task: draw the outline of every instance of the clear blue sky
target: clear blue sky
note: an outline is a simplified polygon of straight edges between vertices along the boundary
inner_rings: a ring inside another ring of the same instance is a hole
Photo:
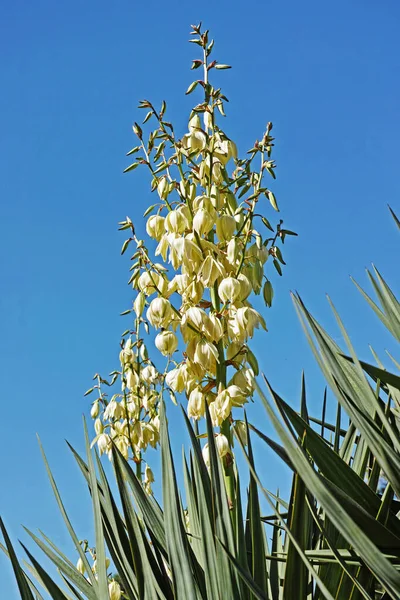
[[[129,306],[128,260],[118,257],[123,238],[116,225],[128,213],[141,229],[143,208],[152,201],[144,174],[121,175],[128,162],[124,155],[134,144],[131,124],[141,116],[136,108],[138,99],[167,100],[170,118],[183,134],[190,104],[184,93],[192,78],[189,61],[196,56],[196,46],[187,43],[190,24],[202,20],[216,39],[215,57],[234,66],[217,76],[229,99],[226,128],[244,154],[270,119],[274,124],[278,180],[275,189],[286,225],[301,234],[287,243],[285,277],[276,282],[276,306],[266,314],[270,332],[257,342],[262,368],[284,397],[297,404],[301,369],[308,375],[311,407],[318,408],[324,385],[315,366],[289,298],[289,289],[296,289],[327,328],[337,336],[324,295],[329,292],[349,328],[356,347],[368,361],[370,341],[381,352],[392,345],[349,281],[349,273],[365,284],[364,267],[374,261],[398,292],[398,237],[385,205],[389,202],[400,213],[399,151],[400,63],[400,5],[394,0],[280,1],[216,1],[207,4],[176,1],[135,2],[16,0],[2,4],[0,31],[0,82],[1,296],[0,337],[2,400],[0,511],[13,536],[27,539],[19,524],[42,529],[66,548],[70,547],[49,488],[35,438],[39,431],[80,536],[90,535],[91,527],[85,489],[64,443],[64,437],[82,450],[81,414],[88,413],[88,399],[82,397],[96,371],[107,373],[117,366],[119,335],[125,327],[119,313]],[[17,598],[8,562],[0,558],[1,598]],[[179,460],[181,419],[171,406],[169,413]],[[275,488],[280,476],[268,453],[266,487]],[[251,407],[249,419],[260,419],[261,412]]]

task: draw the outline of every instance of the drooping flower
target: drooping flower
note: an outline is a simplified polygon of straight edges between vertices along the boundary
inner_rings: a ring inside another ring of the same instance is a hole
[[[176,350],[178,346],[178,339],[176,335],[171,331],[163,331],[157,335],[155,339],[155,344],[158,350],[165,356],[171,356]]]

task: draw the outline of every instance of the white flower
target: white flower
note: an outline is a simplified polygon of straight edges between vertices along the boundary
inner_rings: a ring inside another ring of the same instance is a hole
[[[114,400],[111,400],[107,406],[104,412],[104,420],[107,420],[111,418],[118,419],[122,417],[123,411],[121,405]]]
[[[91,411],[91,417],[94,419],[98,417],[100,409],[99,401],[97,399],[92,406]]]
[[[217,279],[224,276],[225,273],[223,267],[215,258],[210,255],[208,255],[201,266],[199,276],[204,286],[208,287],[212,287]]]
[[[219,392],[214,401],[209,405],[210,415],[214,426],[221,426],[224,421],[228,418],[231,412],[232,405],[231,398],[227,390],[222,390],[224,391]]]
[[[151,324],[155,327],[162,328],[166,328],[170,324],[172,317],[172,308],[170,303],[166,298],[159,297],[152,300],[146,314],[147,318]]]
[[[134,302],[134,303],[133,307],[137,317],[140,317],[144,309],[145,305],[145,295],[143,292],[139,292]]]
[[[212,312],[208,317],[207,322],[203,325],[204,332],[210,341],[218,342],[223,336],[223,328],[220,319]]]
[[[240,282],[236,279],[232,277],[227,277],[220,282],[218,289],[218,294],[220,298],[224,303],[228,302],[234,303],[239,297],[241,293],[241,286]]]
[[[96,418],[94,425],[94,430],[95,428],[96,435],[101,435],[99,434],[103,433],[104,427],[102,422],[100,418]]]
[[[155,479],[154,480],[154,475],[150,467],[146,464],[145,471],[145,482],[154,483]]]
[[[205,410],[205,399],[204,395],[199,387],[196,387],[190,394],[189,398],[188,407],[188,414],[189,418],[196,420],[204,416]]]
[[[242,273],[240,273],[237,278],[240,283],[241,289],[240,293],[240,297],[239,297],[242,302],[249,296],[252,291],[252,285],[249,279]]]
[[[215,440],[216,447],[220,457],[222,458],[227,455],[231,453],[229,444],[228,440],[225,435],[224,435],[220,433],[216,435]]]
[[[159,195],[160,199],[164,199],[168,196],[169,190],[169,186],[168,181],[166,177],[162,177],[159,181],[157,187],[157,191]]]
[[[201,340],[196,343],[193,359],[194,362],[199,364],[212,374],[215,373],[216,367],[216,362],[219,362],[218,357],[218,352],[214,344],[204,340]]]
[[[108,588],[109,596],[110,600],[120,600],[122,594],[121,591],[120,585],[114,580],[113,581],[109,583]]]
[[[150,383],[155,383],[157,380],[159,375],[157,371],[153,365],[148,365],[142,369],[141,374],[141,378],[147,383],[152,384]]]
[[[202,209],[198,210],[193,220],[193,229],[200,235],[207,235],[212,229],[214,224],[214,220],[212,216],[206,209],[202,208]]]
[[[207,468],[211,467],[210,466],[210,457],[209,446],[207,442],[202,449],[202,454],[204,462]]]
[[[237,151],[236,144],[232,141],[227,138],[222,140],[220,136],[218,142],[214,150],[214,155],[225,165],[232,158],[237,158]]]
[[[187,219],[182,211],[178,209],[176,209],[169,212],[165,220],[165,228],[168,233],[182,234],[184,232],[188,225]]]
[[[221,241],[227,242],[231,239],[235,232],[236,226],[236,222],[233,216],[229,215],[223,215],[217,220],[216,227],[216,232],[219,239]]]
[[[83,575],[84,575],[86,569],[85,568],[82,558],[79,558],[77,562],[77,563],[76,567],[79,572]]]
[[[111,447],[111,440],[109,436],[109,435],[103,433],[101,434],[100,434],[97,441],[97,445],[99,450],[100,456],[104,453],[109,451]]]
[[[240,420],[236,420],[233,426],[233,429],[236,433],[243,446],[245,446],[248,444],[246,423],[245,422]],[[232,438],[235,439],[235,437]]]
[[[176,335],[171,331],[163,331],[156,336],[155,340],[155,344],[158,350],[165,356],[169,356],[174,353],[178,346],[178,339]]]
[[[174,369],[173,369],[166,374],[165,380],[167,385],[175,392],[180,393],[185,389],[185,381],[183,365]]]
[[[159,215],[152,215],[148,220],[146,226],[146,231],[150,237],[159,241],[164,233],[165,231],[165,218]]]

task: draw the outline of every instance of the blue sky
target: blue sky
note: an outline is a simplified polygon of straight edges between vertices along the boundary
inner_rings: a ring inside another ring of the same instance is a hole
[[[324,295],[328,293],[338,308],[361,356],[369,361],[369,342],[380,352],[394,346],[351,284],[349,275],[366,284],[364,268],[374,261],[397,291],[398,234],[385,206],[389,203],[400,212],[399,153],[400,125],[399,42],[400,6],[393,0],[367,0],[248,2],[214,0],[212,4],[169,2],[61,2],[17,0],[3,4],[0,28],[1,78],[0,204],[1,300],[0,335],[2,406],[0,511],[13,537],[27,539],[19,524],[42,529],[66,549],[69,545],[46,478],[35,435],[39,432],[80,536],[90,535],[91,525],[85,490],[63,439],[82,449],[81,414],[88,414],[88,399],[82,397],[96,371],[106,374],[117,366],[119,336],[126,324],[118,314],[129,306],[128,260],[118,256],[124,235],[117,232],[117,223],[129,214],[141,231],[143,210],[152,202],[144,173],[121,175],[128,162],[124,155],[135,143],[130,125],[142,115],[136,108],[138,99],[167,100],[169,117],[183,134],[191,104],[184,93],[192,79],[190,60],[197,57],[195,46],[187,43],[190,24],[202,20],[215,39],[215,58],[234,67],[216,76],[229,99],[225,131],[236,140],[242,155],[263,131],[267,120],[274,123],[278,180],[274,187],[286,225],[300,234],[285,245],[285,277],[276,282],[276,305],[266,315],[270,332],[256,341],[261,366],[282,396],[297,404],[301,370],[306,369],[311,407],[318,411],[324,388],[290,301],[289,290],[298,290],[316,316],[340,342]],[[278,465],[269,455],[264,475],[267,487],[286,486]],[[0,559],[3,598],[17,598],[8,563]],[[169,413],[178,459],[182,436],[182,420],[171,405]],[[265,418],[260,410],[252,406],[249,420]]]

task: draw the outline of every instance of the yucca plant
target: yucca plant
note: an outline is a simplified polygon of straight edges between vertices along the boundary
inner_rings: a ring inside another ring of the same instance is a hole
[[[43,598],[33,583],[32,576],[47,590],[51,598],[208,598],[319,599],[398,598],[400,594],[400,523],[398,518],[399,458],[398,404],[400,395],[400,377],[383,369],[358,360],[349,344],[347,356],[331,339],[296,296],[294,301],[318,361],[338,401],[336,423],[328,423],[325,418],[326,394],[323,401],[321,419],[308,416],[305,382],[303,378],[299,413],[290,407],[265,380],[272,402],[256,382],[257,392],[282,441],[281,445],[267,437],[257,428],[246,424],[247,448],[244,437],[237,436],[249,464],[250,480],[245,506],[242,502],[239,473],[235,470],[236,508],[232,510],[227,493],[222,460],[217,449],[209,410],[206,415],[209,450],[206,465],[199,439],[183,411],[191,442],[190,453],[183,458],[184,490],[178,490],[175,464],[171,453],[164,405],[161,409],[162,507],[145,490],[141,481],[115,446],[112,450],[118,496],[114,495],[98,456],[91,451],[86,431],[87,456],[84,460],[71,448],[91,492],[96,533],[96,572],[70,523],[50,470],[46,462],[51,483],[64,518],[80,557],[77,567],[47,538],[29,534],[59,570],[67,590],[63,592],[27,549],[31,563],[22,570],[3,525],[7,551],[12,561],[22,598]],[[265,490],[252,453],[251,432],[261,437],[294,472],[291,496],[286,502]],[[373,308],[398,340],[399,303],[376,269],[370,277],[381,303]],[[271,507],[271,516],[262,516],[258,497],[260,492]],[[348,427],[343,427],[342,409],[350,416]],[[111,558],[111,572],[107,572],[106,554]],[[344,338],[348,337],[338,318]]]
[[[271,126],[250,151],[250,159],[236,160],[234,176],[227,175],[226,165],[236,152],[233,144],[215,124],[214,109],[223,114],[224,96],[208,82],[208,72],[219,63],[207,61],[214,43],[195,25],[193,41],[203,49],[203,58],[193,62],[193,69],[204,67],[204,78],[188,87],[191,93],[198,84],[205,90],[205,101],[193,109],[188,134],[178,141],[170,124],[164,121],[165,104],[158,113],[147,100],[140,105],[150,110],[144,120],[157,119],[157,129],[144,144],[142,129],[135,123],[134,130],[140,142],[129,154],[144,153],[127,170],[145,164],[152,172],[152,186],[161,199],[147,223],[147,233],[158,241],[157,253],[181,272],[170,280],[163,264],[155,263],[129,218],[120,225],[132,233],[122,250],[136,242],[131,282],[138,293],[133,304],[134,328],[124,331],[120,358],[122,370],[114,372],[110,382],[97,375],[94,389],[100,393],[91,410],[97,434],[92,444],[85,424],[86,457],[71,449],[91,493],[95,531],[93,548],[74,531],[44,453],[44,459],[54,493],[77,553],[73,559],[68,557],[48,538],[27,532],[59,572],[60,581],[24,546],[30,563],[20,563],[2,522],[4,550],[11,560],[22,600],[36,598],[108,600],[131,599],[246,599],[291,600],[400,598],[400,524],[397,515],[400,488],[399,427],[400,377],[385,370],[375,355],[377,367],[359,360],[335,311],[348,350],[341,349],[311,315],[298,295],[292,298],[316,358],[338,402],[336,423],[326,421],[327,393],[323,400],[321,418],[309,417],[303,377],[299,413],[283,400],[265,377],[260,387],[257,361],[247,344],[256,326],[263,325],[263,317],[253,309],[247,298],[263,289],[267,306],[272,301],[272,288],[264,272],[265,259],[271,255],[278,273],[283,259],[276,242],[291,234],[280,222],[272,238],[263,239],[255,228],[256,218],[271,229],[270,223],[255,210],[262,194],[276,207],[275,196],[261,184],[264,170],[273,175]],[[291,495],[285,500],[266,490],[252,448],[252,436],[258,435],[293,472]],[[363,295],[398,342],[400,338],[400,304],[376,268],[369,276],[380,306],[360,288]],[[190,449],[179,463],[172,457],[166,415],[179,409],[166,406],[165,393],[189,400],[181,409],[190,440]],[[274,424],[281,444],[233,413],[253,395],[265,405],[267,418]],[[159,504],[151,492],[152,472],[147,466],[143,480],[143,457],[148,444],[161,448],[162,499]],[[155,346],[168,360],[162,373],[150,359],[140,331],[149,324],[158,330]],[[246,492],[240,485],[247,473],[239,473],[233,451],[233,440],[247,461],[250,480]],[[124,390],[108,398],[101,388],[121,378]],[[105,451],[111,459],[115,480],[107,479],[100,457]],[[180,330],[185,350],[181,361],[174,360]],[[262,515],[259,496],[271,507],[271,515]],[[176,469],[183,469],[184,489],[178,487]],[[262,158],[259,172],[251,170],[254,156]],[[174,178],[172,169],[178,169],[180,183]],[[228,368],[234,370],[231,382],[227,379]],[[197,115],[204,114],[204,130]]]

